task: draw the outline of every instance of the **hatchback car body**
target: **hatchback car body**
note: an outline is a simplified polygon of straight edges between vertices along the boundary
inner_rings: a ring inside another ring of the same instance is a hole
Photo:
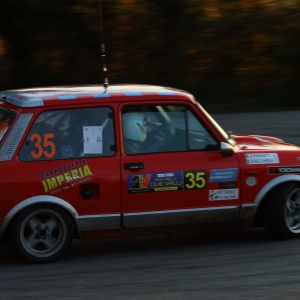
[[[54,261],[63,255],[74,239],[87,239],[170,232],[185,229],[194,229],[205,223],[240,223],[251,225],[257,220],[275,237],[284,239],[297,237],[300,233],[300,148],[273,137],[237,135],[228,135],[189,93],[179,90],[147,85],[112,85],[107,88],[100,86],[78,86],[23,89],[0,92],[0,160],[1,170],[0,235],[22,257],[31,262],[42,263]]]

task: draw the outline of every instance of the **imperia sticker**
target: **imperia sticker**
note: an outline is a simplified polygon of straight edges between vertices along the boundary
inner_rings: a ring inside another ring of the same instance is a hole
[[[279,158],[277,153],[253,153],[251,154],[245,154],[246,159],[246,163],[249,165],[256,164],[266,164],[275,163],[279,163]]]
[[[299,174],[300,172],[300,166],[289,166],[283,167],[279,166],[281,167],[269,167],[269,174],[273,175],[280,174]]]
[[[235,188],[236,189],[231,189],[213,190],[209,190],[209,199],[210,201],[223,200],[235,200],[239,198],[239,189]]]
[[[154,192],[172,191],[187,190],[198,189],[202,189],[206,188],[206,171],[202,170],[200,171],[196,171],[184,171],[168,172],[158,173],[136,174],[131,174],[127,176],[128,182],[128,193]]]
[[[74,186],[79,182],[82,183],[89,180],[89,179],[93,174],[90,168],[87,164],[85,160],[75,162],[55,169],[41,174],[42,182],[44,189],[45,193],[49,192],[54,193],[62,190],[61,188],[62,186],[70,183],[72,188]],[[69,187],[65,186],[63,189],[67,189]]]

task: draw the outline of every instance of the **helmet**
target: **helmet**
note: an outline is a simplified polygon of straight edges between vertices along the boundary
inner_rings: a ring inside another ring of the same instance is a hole
[[[128,112],[130,113],[125,113],[123,116],[123,133],[125,138],[139,142],[143,142],[145,141],[147,136],[147,132],[146,123],[149,122],[144,113],[138,112]]]

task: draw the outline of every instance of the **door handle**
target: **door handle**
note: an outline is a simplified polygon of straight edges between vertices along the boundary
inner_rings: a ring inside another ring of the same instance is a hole
[[[124,165],[124,169],[127,170],[133,170],[142,169],[144,168],[144,164],[141,162],[138,162],[134,163],[125,163]]]

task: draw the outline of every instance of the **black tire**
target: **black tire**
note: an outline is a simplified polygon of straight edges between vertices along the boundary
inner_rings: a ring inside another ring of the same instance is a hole
[[[67,212],[65,212],[62,208],[49,204],[39,204],[24,209],[16,218],[10,227],[9,238],[8,242],[11,248],[24,259],[32,263],[47,263],[52,262],[60,258],[67,250],[71,244],[74,236],[74,230],[72,222]]]
[[[265,226],[269,234],[273,237],[277,239],[291,239],[296,238],[300,236],[300,184],[295,182],[288,182],[290,183],[285,183],[279,186],[272,191],[268,197],[268,201],[266,206],[265,217]]]

